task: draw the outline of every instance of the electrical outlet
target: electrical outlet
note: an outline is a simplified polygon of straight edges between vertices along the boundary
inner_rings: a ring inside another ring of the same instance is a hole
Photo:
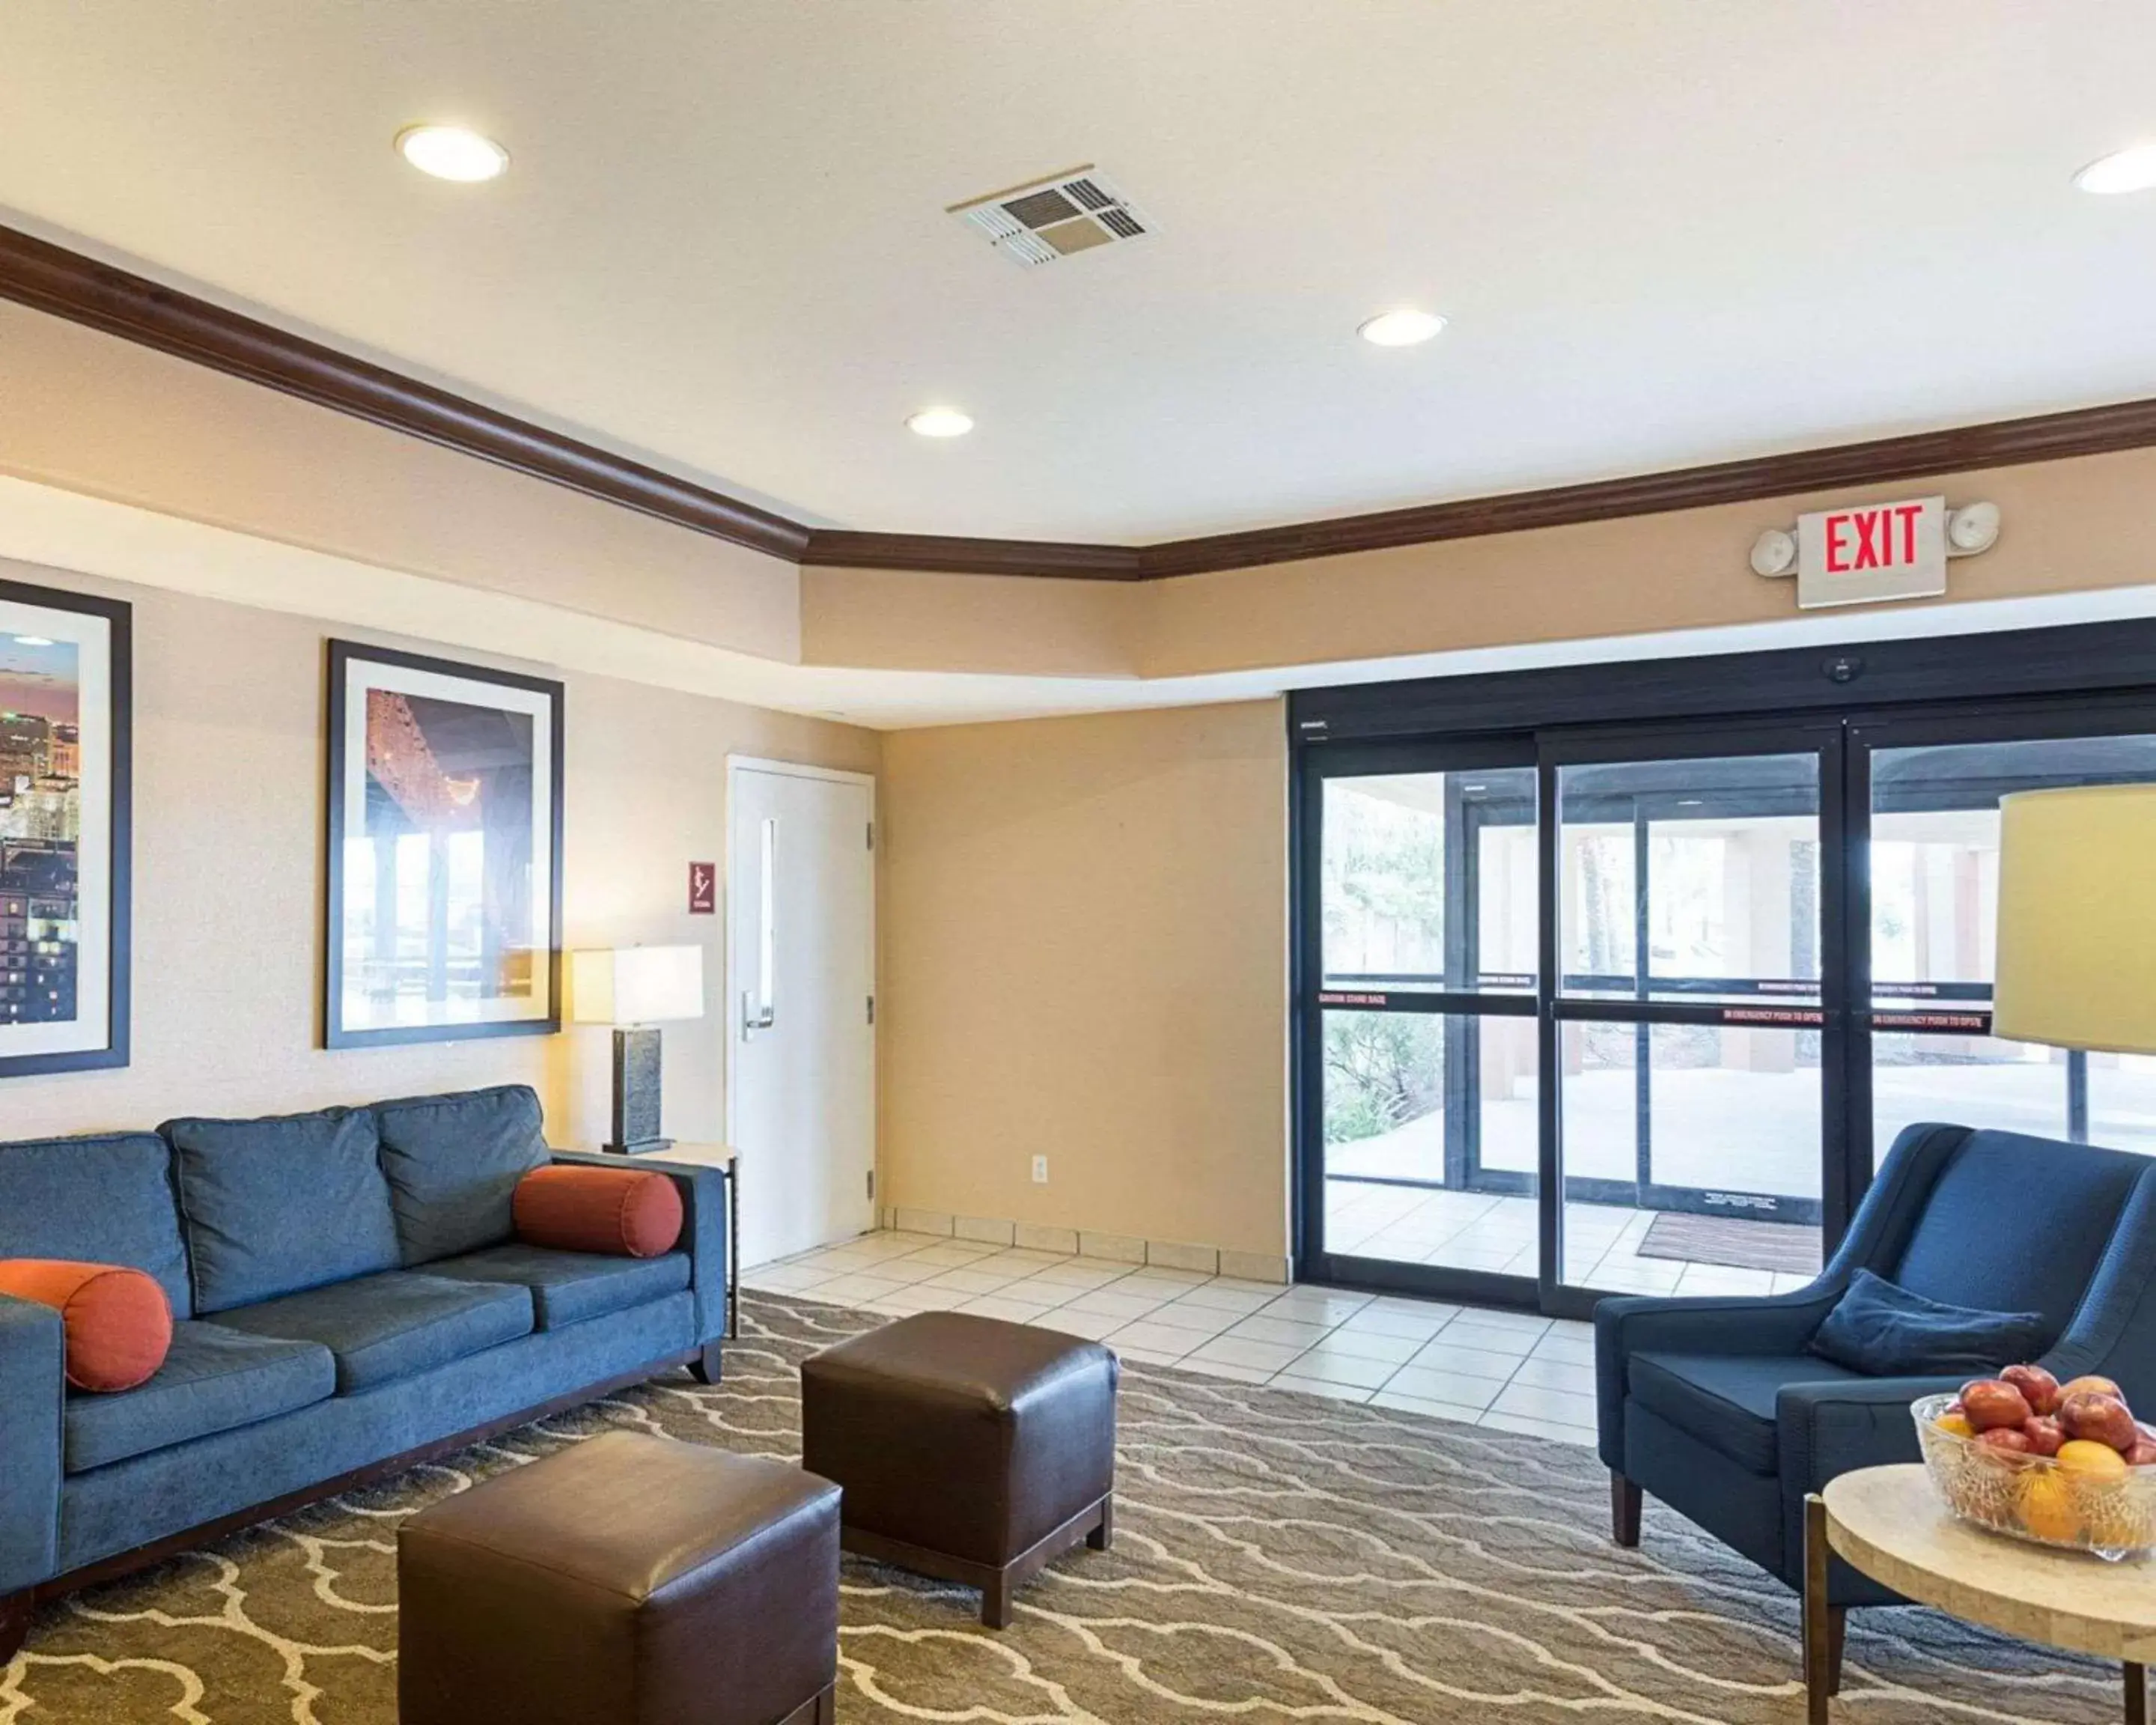
[[[1035,1155],[1032,1160],[1032,1179],[1034,1183],[1046,1183],[1049,1178],[1048,1166],[1048,1158],[1042,1155]]]

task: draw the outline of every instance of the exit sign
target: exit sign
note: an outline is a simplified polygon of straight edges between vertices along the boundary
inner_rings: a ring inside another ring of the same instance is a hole
[[[1912,501],[1858,506],[1803,515],[1798,521],[1799,606],[1804,608],[1942,595],[1946,592],[1947,513],[1943,495]]]

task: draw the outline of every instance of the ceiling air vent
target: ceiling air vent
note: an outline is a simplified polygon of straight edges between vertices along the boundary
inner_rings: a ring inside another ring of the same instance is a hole
[[[1089,165],[949,207],[949,213],[986,235],[1000,252],[1026,266],[1042,264],[1097,248],[1145,237],[1152,228],[1112,184]]]

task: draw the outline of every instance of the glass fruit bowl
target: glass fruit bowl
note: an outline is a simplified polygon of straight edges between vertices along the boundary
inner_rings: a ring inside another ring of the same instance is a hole
[[[1955,1515],[1994,1532],[2025,1541],[2092,1553],[2110,1561],[2143,1557],[2156,1548],[2156,1467],[2128,1467],[2121,1456],[2117,1473],[2076,1469],[2051,1458],[1997,1449],[1940,1427],[1938,1422],[1957,1399],[1941,1394],[1917,1399],[1911,1408],[1928,1478]]]

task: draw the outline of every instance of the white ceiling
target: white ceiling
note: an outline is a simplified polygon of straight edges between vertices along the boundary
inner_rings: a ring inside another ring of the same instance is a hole
[[[2067,183],[2089,158],[2156,131],[2156,7],[2145,0],[5,0],[0,28],[0,217],[144,262],[152,271],[822,524],[893,530],[1137,541],[1630,472],[2156,393],[2156,193],[2100,200]],[[941,213],[960,198],[1089,161],[1110,173],[1160,227],[1156,238],[1028,272]],[[476,123],[513,151],[510,175],[483,188],[422,180],[390,151],[400,125],[438,117]],[[1444,311],[1453,326],[1430,347],[1385,352],[1353,338],[1360,318],[1403,300]],[[915,407],[947,400],[978,417],[972,438],[932,444],[901,429]]]

